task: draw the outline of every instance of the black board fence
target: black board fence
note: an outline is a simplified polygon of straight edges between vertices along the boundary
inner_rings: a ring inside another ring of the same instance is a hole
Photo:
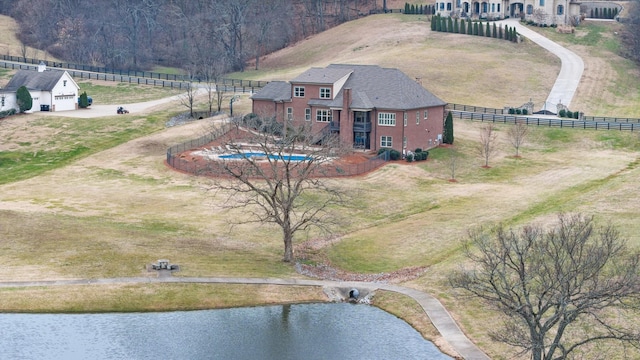
[[[544,118],[532,116],[524,116],[504,115],[484,113],[467,112],[450,110],[454,118],[464,119],[474,121],[513,124],[518,123],[528,125],[563,128],[589,129],[600,130],[640,131],[640,123],[628,122],[598,121],[592,121],[571,119],[551,118]]]

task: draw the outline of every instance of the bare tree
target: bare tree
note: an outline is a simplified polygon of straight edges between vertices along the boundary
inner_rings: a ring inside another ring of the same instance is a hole
[[[480,142],[477,148],[479,154],[484,160],[484,167],[488,168],[490,158],[495,154],[496,150],[496,144],[497,134],[494,125],[490,123],[486,125],[481,129],[480,138]]]
[[[548,231],[539,226],[526,226],[518,231],[499,226],[492,232],[472,231],[465,247],[467,257],[471,260],[473,267],[459,270],[449,279],[453,287],[463,289],[478,297],[504,314],[504,326],[490,334],[493,339],[521,349],[520,355],[529,354],[533,360],[565,359],[580,353],[589,358],[588,348],[608,339],[639,346],[640,333],[632,321],[623,321],[637,309],[640,292],[640,254],[629,252],[615,227],[609,225],[596,229],[592,217],[560,214],[556,225]]]
[[[546,23],[546,20],[548,16],[544,9],[537,9],[533,12],[532,16],[535,22],[539,24],[542,24]]]
[[[193,73],[189,72],[188,76],[188,80],[185,84],[185,92],[179,97],[181,104],[188,108],[190,113],[190,117],[194,117],[193,114],[196,97],[198,88],[193,84]]]
[[[510,127],[507,133],[510,141],[513,146],[516,150],[515,157],[519,157],[519,150],[522,145],[526,142],[526,138],[528,134],[528,129],[529,129],[527,125],[521,122],[517,122],[512,126]]]
[[[452,147],[447,151],[448,153],[446,160],[448,167],[450,171],[450,177],[449,181],[454,182],[456,182],[456,169],[457,171],[459,165],[460,155],[457,150]]]
[[[640,38],[638,35],[640,32],[640,4],[636,2],[630,2],[628,5],[628,9],[626,12],[626,19],[622,20],[623,28],[621,34],[622,41],[625,46],[621,50],[625,55],[627,57],[637,62],[640,62]]]
[[[218,14],[220,23],[216,30],[217,36],[224,46],[226,56],[233,70],[244,71],[245,65],[245,45],[247,26],[249,21],[247,17],[248,9],[254,6],[256,0],[219,0],[212,3],[212,10]]]
[[[244,223],[255,222],[263,224],[268,223],[277,225],[282,231],[284,247],[284,262],[294,261],[293,244],[294,236],[299,232],[315,228],[330,232],[333,226],[337,224],[337,219],[333,217],[330,209],[339,204],[343,204],[346,198],[344,193],[324,182],[321,176],[326,166],[331,166],[326,160],[337,151],[338,140],[325,138],[329,142],[322,146],[313,146],[308,143],[313,137],[308,127],[289,128],[286,137],[282,136],[282,125],[271,119],[262,119],[255,117],[246,117],[244,125],[249,128],[238,128],[230,130],[225,136],[228,140],[224,145],[237,158],[233,160],[211,160],[207,171],[220,175],[215,182],[215,188],[224,191],[228,194],[227,207],[232,208],[242,208],[247,216],[236,223]],[[265,154],[257,158],[248,152]]]

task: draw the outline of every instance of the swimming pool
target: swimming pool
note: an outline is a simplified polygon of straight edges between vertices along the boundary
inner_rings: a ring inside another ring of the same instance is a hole
[[[285,161],[299,161],[310,160],[311,158],[307,156],[303,155],[289,155],[267,154],[259,152],[247,152],[245,153],[238,153],[221,155],[217,156],[222,159],[235,159],[254,158],[252,157],[259,158],[263,158],[268,156],[271,159],[277,160],[278,159]]]

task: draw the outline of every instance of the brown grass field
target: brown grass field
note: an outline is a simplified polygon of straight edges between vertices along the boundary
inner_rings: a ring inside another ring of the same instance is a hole
[[[509,349],[488,339],[487,324],[497,324],[496,314],[474,300],[453,294],[446,276],[461,263],[460,244],[470,228],[502,222],[510,226],[550,222],[559,211],[593,214],[600,223],[611,221],[636,250],[640,245],[640,198],[639,168],[640,138],[634,133],[533,128],[519,158],[514,158],[504,125],[499,127],[498,152],[485,170],[475,151],[482,123],[455,121],[455,145],[462,155],[455,182],[449,182],[450,173],[446,163],[446,148],[432,150],[429,161],[420,164],[392,163],[361,177],[331,180],[332,184],[356,194],[349,208],[337,209],[346,220],[330,245],[320,250],[319,257],[344,270],[365,273],[389,272],[412,266],[429,266],[426,274],[404,284],[431,293],[441,300],[468,336],[494,359],[513,359]],[[229,226],[230,220],[244,215],[239,211],[227,211],[221,205],[226,195],[211,190],[210,180],[177,173],[163,164],[167,147],[201,135],[215,125],[211,119],[167,129],[160,128],[146,135],[28,179],[0,185],[0,281],[144,276],[145,265],[164,257],[181,266],[181,276],[300,277],[291,266],[281,263],[282,247],[279,230],[265,225]],[[544,101],[559,69],[558,60],[529,42],[518,45],[502,41],[430,32],[427,18],[380,15],[350,22],[261,59],[261,69],[233,75],[264,80],[292,78],[309,67],[338,62],[367,63],[400,68],[447,102],[495,107],[517,106],[532,98],[534,103]],[[78,286],[65,288],[0,288],[0,311],[120,311],[217,307],[323,299],[319,291],[245,286],[169,286],[129,285],[100,288]],[[624,71],[630,64],[603,48],[565,44],[583,57],[587,70],[573,104],[588,114],[603,115],[611,109],[622,109],[620,115],[640,117],[638,103],[639,71]],[[121,118],[75,119],[33,114],[0,121],[0,152],[60,151],[118,127]],[[384,293],[378,304],[413,323],[426,337],[442,344],[442,340],[411,301]],[[175,102],[155,111],[153,116],[168,117],[182,108]],[[243,98],[233,110],[249,112],[251,103]],[[297,243],[324,236],[313,232],[300,235]],[[100,131],[74,132],[100,122]],[[142,124],[148,115],[142,114],[133,121]],[[617,83],[629,91],[618,93]],[[615,24],[605,36],[613,36]]]

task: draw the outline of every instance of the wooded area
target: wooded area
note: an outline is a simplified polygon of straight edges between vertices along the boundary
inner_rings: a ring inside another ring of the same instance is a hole
[[[96,2],[81,0],[0,0],[0,13],[13,17],[20,25],[19,38],[24,44],[22,57],[38,57],[27,53],[27,46],[47,51],[57,58],[70,62],[127,70],[148,70],[157,65],[182,68],[190,74],[208,78],[231,71],[243,71],[249,60],[254,59],[251,66],[260,67],[260,57],[341,23],[375,12],[381,12],[387,1],[365,0],[138,0],[107,0]],[[620,54],[640,63],[640,5],[630,1],[620,20],[625,26],[620,35],[624,46],[620,50]]]
[[[259,67],[259,57],[340,23],[356,18],[376,9],[376,0],[138,0],[107,0],[96,2],[80,0],[0,0],[0,12],[16,19],[20,25],[19,39],[26,45],[47,51],[57,58],[72,62],[123,69],[146,70],[155,65],[177,67],[193,72],[213,72],[242,71],[248,59],[255,58],[255,67]],[[20,54],[27,57],[33,54]]]

